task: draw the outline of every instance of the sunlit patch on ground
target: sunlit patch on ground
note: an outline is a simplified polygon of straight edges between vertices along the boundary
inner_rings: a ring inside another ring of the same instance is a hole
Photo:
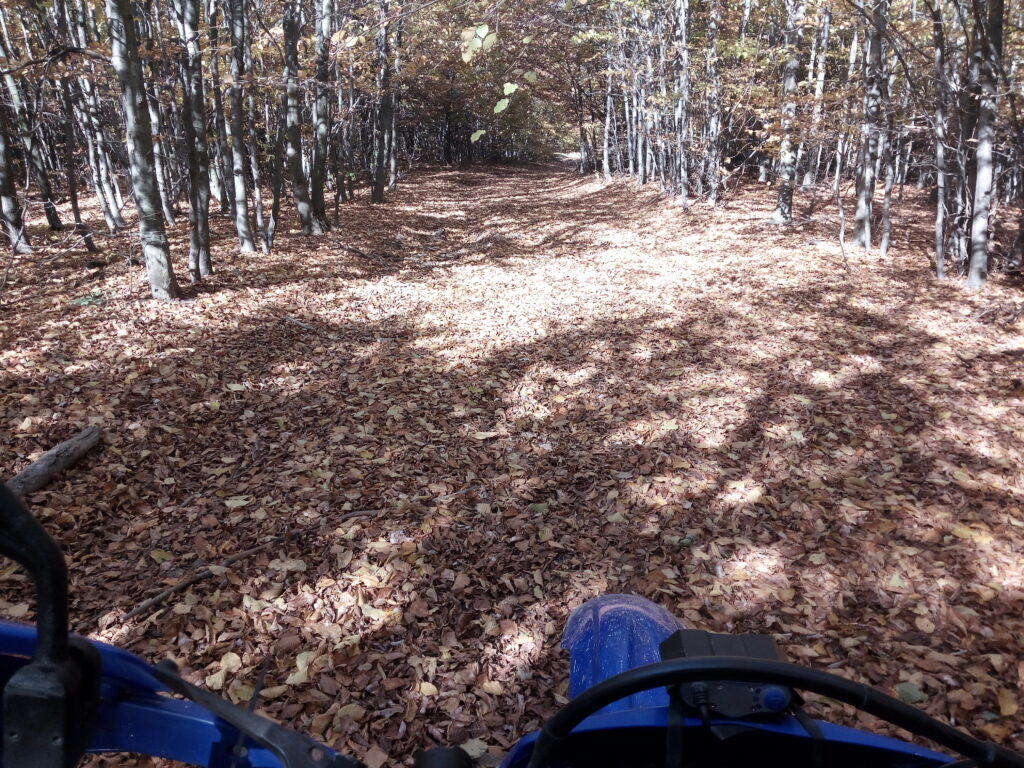
[[[885,261],[848,247],[848,271],[834,239],[836,220],[826,207],[798,227],[768,226],[771,202],[759,186],[737,191],[718,207],[682,208],[626,183],[602,184],[545,168],[422,172],[403,185],[389,206],[346,205],[341,229],[317,240],[286,232],[270,257],[236,254],[227,218],[216,217],[215,275],[179,305],[146,301],[140,270],[127,267],[123,241],[100,237],[107,266],[95,275],[77,253],[50,264],[18,263],[3,296],[0,407],[3,470],[9,474],[82,425],[103,423],[106,447],[32,500],[35,510],[71,554],[76,630],[115,639],[151,659],[174,655],[196,679],[243,701],[265,656],[273,659],[264,710],[360,756],[375,745],[397,759],[435,741],[481,740],[501,750],[552,712],[564,692],[566,670],[557,635],[571,608],[602,591],[633,591],[658,601],[696,627],[775,634],[792,658],[893,690],[912,681],[928,711],[1005,742],[1020,744],[1019,718],[1006,703],[1024,691],[1024,400],[1021,325],[1004,326],[988,308],[1020,301],[1014,286],[998,280],[981,295],[927,277],[931,224],[912,203],[895,212],[906,236]],[[288,531],[289,539],[125,622],[132,606],[201,567]],[[29,599],[23,585],[4,569],[2,613],[18,614]],[[177,255],[186,251],[184,225],[171,232]]]

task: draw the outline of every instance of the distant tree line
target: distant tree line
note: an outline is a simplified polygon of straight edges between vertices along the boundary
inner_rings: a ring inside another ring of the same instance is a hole
[[[373,202],[382,202],[414,164],[535,159],[554,148],[576,145],[581,172],[631,176],[684,198],[716,201],[744,177],[772,184],[777,224],[794,222],[794,189],[835,197],[845,227],[844,193],[854,190],[853,242],[885,252],[891,239],[893,202],[909,183],[930,191],[935,209],[934,271],[963,273],[973,287],[983,283],[993,265],[1019,269],[1024,260],[1024,225],[1012,243],[995,235],[997,206],[1024,206],[1023,5],[991,0],[610,0],[502,3],[392,0],[30,0],[24,6],[0,1],[0,223],[11,248],[24,254],[33,248],[23,208],[39,205],[51,230],[71,228],[82,248],[96,249],[81,208],[88,194],[109,233],[127,231],[126,206],[135,207],[140,246],[154,297],[175,298],[180,291],[165,229],[187,215],[189,233],[188,278],[199,282],[214,269],[210,248],[210,209],[230,218],[241,252],[272,251],[283,215],[294,216],[303,233],[312,237],[344,225],[341,206],[365,185]]]
[[[751,175],[776,187],[775,222],[793,221],[793,190],[829,187],[837,197],[850,184],[856,192],[852,239],[863,248],[877,245],[884,256],[890,242],[892,201],[909,182],[930,190],[935,207],[934,268],[940,278],[950,265],[974,287],[986,281],[993,256],[1006,267],[1024,267],[1024,225],[1011,242],[995,242],[993,224],[997,204],[1015,206],[1024,217],[1024,70],[1024,3],[1005,8],[1003,0],[786,0],[728,3],[723,0],[654,0],[613,2],[577,6],[579,54],[571,82],[581,170],[633,176],[673,194],[716,201],[725,186]]]

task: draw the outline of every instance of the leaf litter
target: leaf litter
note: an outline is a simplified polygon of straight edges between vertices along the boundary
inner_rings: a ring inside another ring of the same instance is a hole
[[[773,633],[792,660],[870,683],[980,736],[1023,748],[1019,706],[1024,680],[1022,326],[983,321],[991,302],[1013,303],[1014,287],[998,281],[983,295],[926,277],[929,225],[922,205],[904,204],[905,224],[886,261],[851,249],[847,273],[826,214],[781,231],[764,223],[770,212],[763,190],[741,189],[719,208],[681,206],[622,182],[608,185],[540,168],[425,171],[413,176],[385,207],[347,206],[342,228],[318,240],[285,231],[277,254],[255,257],[235,253],[228,219],[214,217],[216,274],[180,304],[146,302],[139,270],[127,267],[121,240],[106,239],[108,267],[85,285],[77,255],[46,266],[19,263],[3,299],[1,366],[2,469],[8,476],[76,429],[101,423],[105,446],[29,501],[69,555],[75,631],[128,648],[154,661],[172,656],[192,679],[244,705],[269,658],[259,709],[373,765],[409,761],[416,748],[460,743],[488,762],[565,703],[567,664],[557,638],[570,610],[589,597],[614,590],[646,595],[698,628]],[[26,619],[31,595],[20,572],[0,564],[3,616]],[[214,572],[135,617],[124,618],[137,604],[207,567]],[[856,725],[860,716],[831,701],[814,701],[816,713]],[[277,536],[282,540],[224,568],[217,563]],[[170,233],[180,254],[188,232],[181,226]]]

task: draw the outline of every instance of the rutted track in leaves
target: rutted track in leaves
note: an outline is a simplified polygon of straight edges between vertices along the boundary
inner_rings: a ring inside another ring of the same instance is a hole
[[[1013,705],[1024,682],[1024,573],[1021,453],[1020,328],[980,323],[977,311],[1013,296],[999,285],[980,298],[925,278],[926,221],[897,240],[889,262],[854,254],[847,274],[826,219],[781,231],[764,223],[771,210],[742,192],[717,209],[682,210],[632,186],[599,184],[546,168],[421,172],[386,207],[346,206],[344,229],[317,241],[286,232],[275,257],[232,255],[225,219],[214,259],[219,272],[185,304],[143,302],[139,275],[115,260],[95,282],[80,286],[81,264],[61,263],[46,286],[26,271],[5,297],[0,407],[6,473],[80,426],[102,420],[108,446],[32,501],[71,556],[77,631],[120,642],[153,659],[172,654],[199,680],[244,699],[264,656],[275,657],[265,710],[360,756],[403,758],[434,740],[503,749],[554,709],[567,673],[557,634],[572,606],[607,590],[643,593],[703,628],[774,632],[793,658],[885,687],[991,737],[1021,746]],[[202,582],[143,617],[121,621],[133,605],[198,568],[296,527],[310,532]]]

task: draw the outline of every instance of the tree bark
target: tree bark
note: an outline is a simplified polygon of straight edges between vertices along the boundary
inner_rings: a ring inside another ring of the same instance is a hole
[[[330,49],[334,18],[334,0],[316,0],[316,58],[315,67],[316,91],[314,105],[314,132],[310,179],[312,213],[326,232],[330,227],[326,209],[325,188],[328,159],[330,155],[329,139],[330,131]]]
[[[792,221],[793,190],[796,173],[796,149],[793,135],[796,115],[796,94],[801,63],[801,28],[806,9],[805,0],[786,0],[787,16],[787,24],[785,37],[788,54],[783,70],[782,87],[783,99],[780,122],[782,134],[778,158],[778,199],[776,208],[771,221],[780,224]]]
[[[934,51],[933,55],[936,90],[934,137],[936,172],[936,211],[934,227],[934,238],[935,246],[934,261],[936,278],[943,279],[945,275],[944,254],[946,227],[945,222],[946,214],[947,174],[945,153],[946,145],[948,86],[946,75],[944,31],[941,6],[937,0],[931,8],[933,24],[932,29]]]
[[[308,183],[302,161],[301,134],[301,112],[302,100],[298,80],[298,67],[299,9],[295,2],[289,2],[285,8],[283,23],[285,53],[284,57],[286,85],[286,155],[292,182],[293,195],[300,224],[304,235],[322,234],[324,230],[318,218],[314,216],[308,189]]]
[[[2,216],[4,233],[12,250],[19,254],[27,254],[33,252],[24,225],[20,203],[15,193],[10,162],[9,140],[7,132],[5,109],[0,105],[0,216]]]
[[[130,168],[139,220],[140,238],[152,295],[158,299],[176,299],[179,295],[179,289],[172,270],[168,244],[163,225],[160,196],[157,186],[153,156],[153,142],[141,63],[138,57],[138,40],[129,0],[105,0],[112,53],[112,63],[122,87],[126,134],[130,160]]]
[[[377,102],[373,127],[373,158],[371,200],[374,203],[383,203],[388,171],[387,154],[387,135],[390,130],[394,105],[391,84],[390,33],[388,19],[389,0],[379,0],[379,26],[377,40]]]
[[[184,94],[183,107],[189,170],[189,212],[190,234],[189,272],[195,283],[212,273],[209,237],[209,154],[206,131],[206,109],[198,26],[199,21],[198,0],[173,0],[182,49],[181,72]]]
[[[883,70],[883,42],[887,20],[887,10],[888,0],[875,0],[867,36],[867,54],[865,58],[865,80],[864,119],[862,130],[863,142],[858,181],[858,197],[855,218],[854,242],[863,249],[870,248],[872,240],[872,225],[873,199],[876,180],[876,167],[879,156],[881,127],[880,115],[887,92],[886,82]]]
[[[979,288],[987,281],[988,263],[990,216],[993,205],[994,183],[993,155],[994,151],[997,90],[997,73],[1001,64],[1003,21],[1003,0],[974,0],[979,25],[984,17],[981,11],[988,5],[982,46],[983,54],[980,76],[980,98],[978,107],[977,140],[975,152],[976,166],[973,207],[970,236],[970,259],[968,271],[968,287]]]
[[[24,496],[39,490],[49,484],[57,474],[78,462],[99,443],[101,432],[100,427],[92,426],[83,430],[73,437],[52,448],[6,483],[7,488],[17,496]]]
[[[241,252],[250,253],[256,251],[249,220],[248,207],[248,198],[245,174],[246,160],[244,146],[244,124],[242,82],[245,74],[245,27],[244,0],[227,0],[227,13],[232,47],[231,64],[232,83],[229,92],[231,116],[226,126],[229,130],[233,180],[233,203],[235,226],[239,239]]]

